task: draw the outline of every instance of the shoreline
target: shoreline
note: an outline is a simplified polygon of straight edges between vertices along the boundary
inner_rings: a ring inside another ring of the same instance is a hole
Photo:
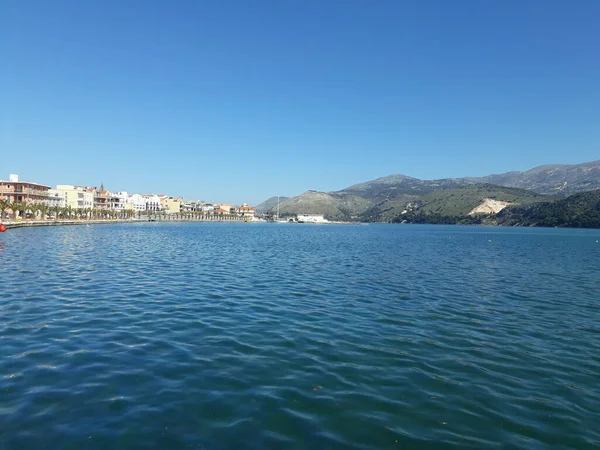
[[[73,226],[105,224],[130,223],[162,223],[185,222],[232,222],[244,223],[242,221],[232,220],[204,219],[206,220],[198,219],[189,220],[183,219],[169,219],[171,220],[147,219],[97,219],[93,220],[65,220],[23,221],[17,222],[13,221],[7,222],[0,222],[8,229],[50,226]]]
[[[123,223],[130,222],[134,222],[130,220],[126,220],[119,219],[115,220],[84,220],[86,221],[78,220],[60,220],[56,221],[52,220],[40,221],[7,222],[3,222],[3,223],[7,229],[22,228],[34,227],[49,226],[63,226],[77,225],[100,224]]]
[[[216,222],[225,223],[272,223],[274,222],[258,221],[246,222],[240,221],[205,219],[192,219],[150,220],[146,219],[142,220],[138,219],[99,219],[95,220],[47,220],[45,221],[1,222],[7,229],[53,226],[73,226],[110,224],[133,223],[173,223],[177,222],[186,223],[212,223]],[[297,225],[358,225],[381,224],[404,225],[421,225],[456,226],[469,226],[495,228],[520,228],[577,229],[600,230],[600,228],[588,227],[573,227],[557,226],[553,227],[529,225],[509,225],[487,224],[439,224],[417,223],[367,222],[343,222],[310,223],[289,223]]]
[[[130,223],[165,223],[184,222],[189,223],[193,222],[198,223],[211,223],[215,222],[230,223],[272,223],[267,221],[253,221],[247,222],[239,220],[215,219],[146,219],[105,219],[83,220],[44,220],[18,221],[0,222],[10,229],[35,227],[52,226],[73,226],[105,224]],[[367,223],[357,222],[329,221],[331,222],[313,223],[302,223],[286,222],[282,224],[308,225],[361,225]]]

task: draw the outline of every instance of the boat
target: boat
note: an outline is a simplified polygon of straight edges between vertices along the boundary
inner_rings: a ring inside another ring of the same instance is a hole
[[[290,223],[291,221],[287,219],[281,219],[279,215],[280,213],[280,196],[278,196],[277,199],[277,213],[274,222],[279,223]]]

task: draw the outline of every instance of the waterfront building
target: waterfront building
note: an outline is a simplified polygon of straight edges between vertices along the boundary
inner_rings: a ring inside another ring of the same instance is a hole
[[[127,207],[124,209],[131,209],[135,211],[146,211],[147,204],[146,200],[142,195],[138,194],[132,194],[127,197]]]
[[[49,189],[48,193],[47,202],[49,208],[65,208],[67,205],[65,197],[54,189]]]
[[[129,206],[128,201],[129,195],[126,191],[122,191],[120,192],[116,192],[112,194],[115,200],[115,202],[113,208],[114,209],[118,211],[130,210],[134,210],[134,208]]]
[[[66,206],[75,209],[92,209],[94,206],[94,189],[81,186],[67,185],[58,185],[51,191],[54,193],[64,197]]]
[[[241,206],[236,208],[236,211],[237,215],[242,217],[247,220],[253,220],[255,215],[255,211],[254,207],[250,206],[249,206],[245,203]]]
[[[183,211],[193,212],[198,211],[203,211],[203,205],[205,204],[204,201],[200,200],[190,200],[184,199],[181,201],[180,210]]]
[[[169,197],[164,195],[160,196],[161,208],[169,214],[177,214],[181,212],[182,199],[177,197]]]
[[[309,223],[326,223],[328,222],[324,217],[323,215],[311,214],[298,214],[297,216],[297,220],[298,222]]]
[[[10,203],[47,203],[48,191],[51,187],[37,183],[20,181],[18,174],[11,174],[8,181],[0,180],[0,200],[4,200]]]
[[[215,210],[221,209],[226,211],[228,213],[235,213],[235,205],[231,204],[215,204],[214,206]]]
[[[146,210],[149,211],[153,212],[157,212],[162,210],[162,206],[161,201],[159,196],[154,194],[145,194],[147,195],[142,195],[146,202]]]
[[[94,209],[115,210],[119,204],[119,199],[113,194],[109,191],[102,188],[99,190],[94,189]]]

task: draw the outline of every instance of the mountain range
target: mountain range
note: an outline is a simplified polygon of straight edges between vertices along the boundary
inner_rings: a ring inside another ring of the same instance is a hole
[[[524,172],[511,172],[480,177],[451,178],[435,180],[423,180],[403,175],[396,174],[353,185],[342,190],[330,192],[307,191],[300,195],[286,199],[280,198],[280,216],[305,213],[320,214],[332,220],[391,221],[410,209],[422,208],[422,212],[457,215],[468,215],[473,209],[479,207],[496,209],[508,206],[540,202],[566,197],[571,194],[600,189],[600,160],[591,162],[573,165],[550,165],[540,166]],[[264,212],[271,210],[277,205],[277,197],[273,197],[257,207],[257,211]]]

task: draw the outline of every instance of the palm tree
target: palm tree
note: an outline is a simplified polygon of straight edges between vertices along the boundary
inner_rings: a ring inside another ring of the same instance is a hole
[[[39,203],[28,203],[27,206],[26,213],[31,215],[32,220],[37,220],[38,214],[40,211],[41,204]]]
[[[41,214],[41,220],[46,220],[49,208],[49,206],[48,205],[44,203],[40,203],[38,206],[38,210]]]
[[[27,216],[31,211],[31,204],[30,204],[23,202],[20,207],[21,215],[21,216],[23,220],[27,220],[28,217]]]
[[[9,208],[10,210],[10,203],[6,200],[0,200],[0,223],[6,214],[6,212]]]
[[[27,210],[26,212],[31,214],[33,220],[36,220],[37,218],[37,214],[39,211],[39,207],[41,206],[37,203],[30,203],[28,204],[27,205]]]
[[[15,219],[16,221],[19,217],[19,212],[20,212],[23,205],[21,202],[13,202],[12,204],[11,202],[10,209],[11,209]]]
[[[57,205],[49,208],[50,210],[50,214],[53,215],[55,220],[57,220],[61,208]]]

